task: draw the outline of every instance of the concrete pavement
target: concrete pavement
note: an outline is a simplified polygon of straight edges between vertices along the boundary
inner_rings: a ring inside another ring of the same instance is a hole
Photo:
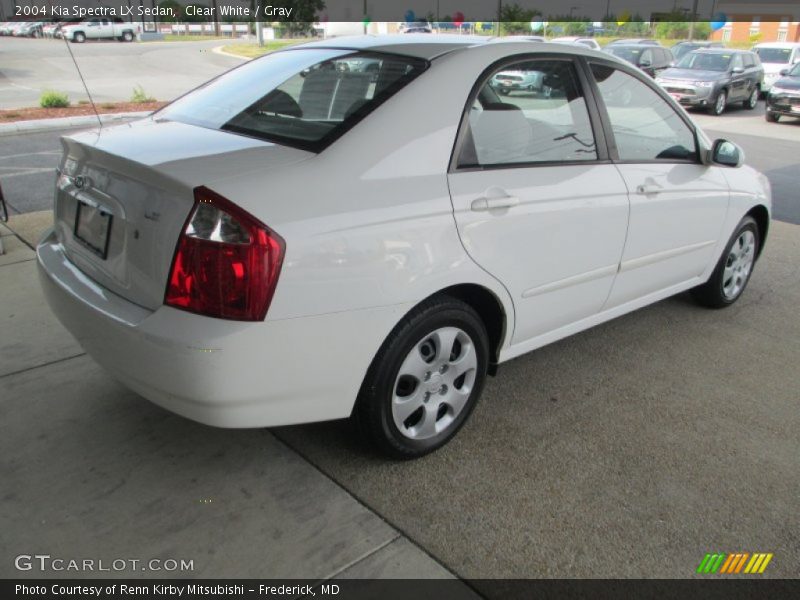
[[[20,554],[44,554],[67,559],[161,559],[192,560],[193,570],[182,572],[124,570],[100,576],[304,578],[321,581],[337,577],[413,577],[452,578],[452,573],[266,430],[237,431],[208,428],[166,413],[121,387],[93,363],[50,313],[38,288],[33,251],[0,223],[6,254],[0,257],[0,470],[2,509],[0,516],[0,578],[63,576],[64,572],[16,571],[13,559]],[[98,572],[69,573],[70,577],[98,577]]]
[[[734,307],[717,312],[697,307],[683,294],[502,365],[466,427],[449,446],[421,460],[408,463],[387,462],[360,445],[346,422],[250,431],[216,430],[168,414],[118,385],[88,358],[47,311],[35,281],[33,253],[15,240],[0,275],[0,477],[5,482],[0,527],[0,577],[16,576],[8,557],[34,551],[63,556],[195,559],[195,576],[312,577],[320,580],[335,576],[588,577],[691,577],[705,552],[774,552],[766,577],[794,577],[799,566],[797,491],[800,487],[800,413],[795,372],[800,353],[800,227],[774,221],[768,245],[745,295]],[[17,216],[12,224],[34,239],[47,221],[36,214]],[[491,598],[495,589],[479,583],[478,591]]]

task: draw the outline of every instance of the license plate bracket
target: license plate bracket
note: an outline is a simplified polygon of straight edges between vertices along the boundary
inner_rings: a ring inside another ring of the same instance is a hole
[[[113,215],[101,207],[94,206],[79,200],[77,204],[73,235],[81,244],[104,260],[107,258]]]

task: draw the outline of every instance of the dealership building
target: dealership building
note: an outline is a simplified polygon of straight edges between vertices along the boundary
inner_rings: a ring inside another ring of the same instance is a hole
[[[717,12],[726,15],[727,21],[725,26],[712,34],[712,39],[724,42],[745,42],[749,41],[768,42],[800,42],[800,2],[759,2],[740,0],[724,0],[717,3]]]

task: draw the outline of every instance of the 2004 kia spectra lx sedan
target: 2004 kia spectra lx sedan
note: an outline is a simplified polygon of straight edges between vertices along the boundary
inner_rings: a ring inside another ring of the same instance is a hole
[[[226,73],[140,122],[63,138],[64,153],[55,194],[55,228],[37,246],[41,281],[52,309],[94,359],[130,388],[163,407],[197,421],[222,427],[262,427],[354,416],[366,434],[391,456],[415,457],[443,445],[458,431],[476,404],[487,376],[503,361],[687,289],[707,306],[726,307],[742,295],[767,235],[771,193],[765,177],[742,164],[742,150],[726,140],[711,143],[673,100],[637,69],[610,56],[576,46],[452,37],[407,36],[329,39],[277,52]],[[497,73],[536,74],[550,93],[517,90],[501,98],[492,83]],[[378,65],[368,73],[342,68],[356,59]]]

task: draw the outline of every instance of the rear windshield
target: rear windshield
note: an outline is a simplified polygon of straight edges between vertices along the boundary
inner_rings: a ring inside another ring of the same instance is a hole
[[[277,52],[250,62],[219,77],[174,102],[154,115],[156,119],[172,120],[209,128],[219,129],[318,152],[326,147],[426,69],[428,64],[425,60],[386,54],[336,49],[312,48]]]
[[[788,63],[791,57],[792,49],[770,48],[763,48],[755,48],[755,51],[759,56],[762,62],[769,63]]]
[[[723,72],[728,70],[733,55],[728,53],[716,53],[694,52],[683,57],[676,66],[682,69],[688,69]]]
[[[641,53],[650,48],[628,47],[621,46],[617,47],[612,46],[606,49],[608,52],[613,55],[635,64],[638,63],[638,58]]]

